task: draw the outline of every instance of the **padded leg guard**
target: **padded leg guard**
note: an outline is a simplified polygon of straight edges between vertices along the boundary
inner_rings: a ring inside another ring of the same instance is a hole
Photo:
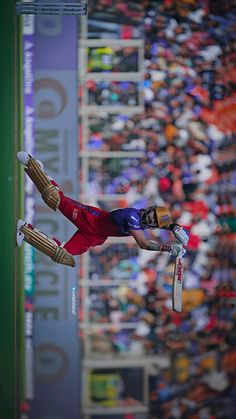
[[[24,241],[25,241],[43,253],[48,256],[54,261],[61,264],[73,267],[76,267],[76,263],[74,257],[65,249],[59,246],[54,240],[49,238],[48,236],[36,229],[32,229],[25,224],[19,229],[24,235]]]
[[[31,179],[40,193],[41,193],[42,198],[49,207],[56,211],[57,211],[58,207],[60,203],[60,196],[56,187],[53,185],[51,183],[44,171],[39,164],[34,158],[30,156],[27,164],[27,168],[25,168],[25,171]]]

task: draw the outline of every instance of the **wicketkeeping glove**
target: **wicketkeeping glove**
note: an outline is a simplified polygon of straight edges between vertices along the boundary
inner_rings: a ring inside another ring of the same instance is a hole
[[[185,246],[187,246],[189,239],[189,234],[187,230],[183,227],[178,224],[171,224],[169,228],[173,233],[175,236],[179,241],[181,243]]]

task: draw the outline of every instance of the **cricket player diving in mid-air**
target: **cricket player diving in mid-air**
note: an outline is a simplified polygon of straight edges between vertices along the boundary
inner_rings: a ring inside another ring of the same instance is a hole
[[[17,246],[21,246],[23,240],[27,242],[37,249],[51,258],[55,262],[74,267],[76,264],[73,256],[82,254],[86,252],[92,247],[101,245],[111,236],[121,237],[122,236],[132,236],[141,249],[152,251],[169,252],[170,255],[177,257],[182,250],[188,243],[189,235],[186,229],[177,224],[172,223],[170,213],[166,207],[154,206],[144,209],[129,208],[119,209],[112,211],[105,211],[99,208],[81,203],[64,195],[55,181],[46,173],[42,162],[32,157],[24,151],[17,152],[17,160],[25,166],[25,171],[41,194],[42,198],[49,207],[56,211],[58,210],[74,224],[77,230],[73,236],[66,242],[60,242],[57,238],[48,236],[32,226],[27,221],[17,220],[16,239]],[[166,229],[172,232],[178,242],[168,245],[163,245],[153,240],[149,240],[143,232],[147,229],[156,229],[154,228]]]

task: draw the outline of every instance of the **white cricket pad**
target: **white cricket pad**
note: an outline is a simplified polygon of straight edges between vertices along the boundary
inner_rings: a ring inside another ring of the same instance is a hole
[[[48,237],[48,236],[37,229],[29,226],[24,221],[23,225],[20,219],[17,224],[17,238],[21,233],[22,239],[38,250],[51,258],[55,262],[68,266],[75,267],[76,263],[74,257],[64,248],[58,245],[53,239]]]
[[[60,203],[60,194],[59,196],[58,188],[52,185],[47,175],[44,171],[40,164],[37,160],[30,156],[27,163],[27,168],[26,166],[25,171],[31,179],[40,193],[41,193],[42,198],[47,205],[54,210],[57,211]]]

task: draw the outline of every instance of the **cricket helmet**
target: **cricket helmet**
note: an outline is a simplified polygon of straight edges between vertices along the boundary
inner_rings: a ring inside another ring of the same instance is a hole
[[[164,228],[168,226],[171,222],[171,216],[169,210],[165,207],[153,205],[143,210],[142,215],[142,224],[147,228]],[[156,218],[155,222],[150,222],[148,219],[148,214],[153,211],[155,212]]]

